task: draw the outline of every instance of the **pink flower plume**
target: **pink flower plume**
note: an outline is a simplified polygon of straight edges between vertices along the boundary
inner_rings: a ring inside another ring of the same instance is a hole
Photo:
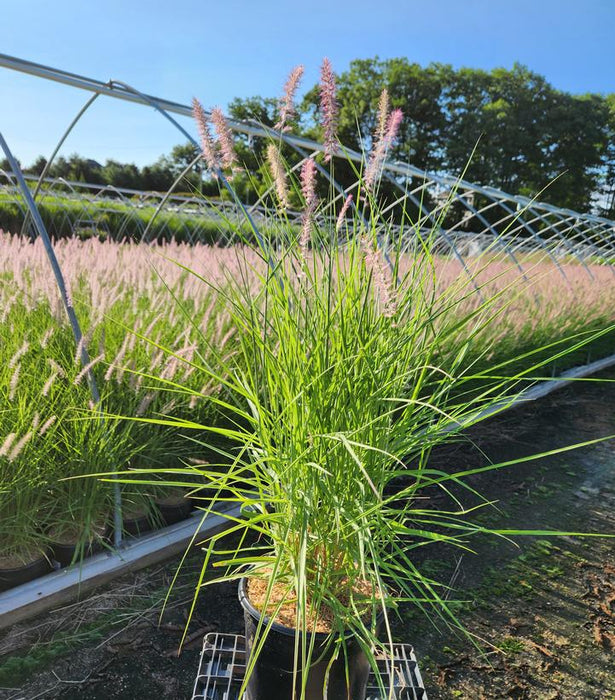
[[[323,141],[325,156],[325,162],[328,162],[337,150],[337,127],[339,111],[339,107],[336,96],[337,92],[335,76],[330,62],[328,58],[324,58],[321,67],[320,94],[321,118],[323,130]]]
[[[374,144],[365,171],[363,183],[366,190],[372,190],[379,176],[389,150],[395,143],[400,125],[403,119],[403,112],[399,109],[395,109],[385,119],[385,115],[381,113],[379,116],[379,124],[375,135]],[[381,99],[381,107],[388,103],[388,96],[386,103]],[[385,124],[384,130],[381,124]]]
[[[336,231],[339,231],[342,227],[344,223],[346,214],[348,209],[351,204],[353,199],[353,195],[349,194],[346,198],[338,215],[336,223]]]
[[[267,158],[280,204],[284,208],[289,208],[290,204],[289,201],[286,177],[286,171],[279,151],[274,143],[269,143],[267,149]]]
[[[232,134],[227,121],[222,111],[219,107],[214,107],[211,111],[211,118],[218,137],[222,159],[222,166],[228,168],[234,168],[237,164],[237,156],[235,150]]]
[[[304,72],[304,65],[297,65],[291,72],[284,86],[284,93],[279,106],[279,119],[273,128],[285,132],[290,130],[288,123],[296,115],[295,102],[295,96]]]
[[[201,144],[201,148],[203,156],[208,168],[215,178],[220,167],[216,145],[211,135],[209,127],[209,120],[207,115],[200,102],[194,97],[192,103],[194,117],[196,122]]]
[[[300,238],[300,250],[304,260],[306,257],[312,228],[314,212],[317,204],[316,187],[316,164],[313,158],[307,158],[302,164],[300,176],[302,193],[305,199],[305,207],[302,217],[302,228]]]

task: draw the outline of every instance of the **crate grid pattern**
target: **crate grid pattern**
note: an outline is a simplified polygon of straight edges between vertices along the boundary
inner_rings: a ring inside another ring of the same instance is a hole
[[[210,633],[205,637],[193,693],[192,700],[240,700],[239,692],[245,673],[245,638],[241,635]],[[416,657],[410,644],[394,644],[393,649],[394,657],[392,661],[383,654],[378,657],[379,673],[385,688],[392,688],[393,694],[382,694],[373,673],[370,674],[365,700],[427,700]]]

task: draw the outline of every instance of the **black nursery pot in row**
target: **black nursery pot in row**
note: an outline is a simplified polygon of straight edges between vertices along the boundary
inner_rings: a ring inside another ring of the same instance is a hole
[[[113,528],[109,523],[99,528],[92,540],[86,543],[79,543],[79,537],[56,536],[58,541],[54,541],[54,533],[52,529],[45,533],[44,545],[32,552],[25,552],[19,557],[0,557],[0,593],[41,577],[53,571],[57,566],[66,567],[77,563],[88,557],[98,553],[111,546],[113,541]],[[183,496],[172,495],[155,503],[155,515],[145,512],[126,512],[123,524],[124,535],[137,537],[152,530],[155,526],[162,527],[177,523],[189,517],[195,506],[195,501]]]
[[[34,554],[30,561],[25,561],[21,564],[16,562],[17,565],[13,565],[4,558],[0,558],[0,592],[5,591],[50,573],[53,569],[49,552],[44,553],[39,551]]]

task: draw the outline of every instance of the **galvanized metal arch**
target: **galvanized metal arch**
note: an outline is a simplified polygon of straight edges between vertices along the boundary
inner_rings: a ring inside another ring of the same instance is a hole
[[[513,229],[513,232],[522,228],[528,232],[533,240],[537,242],[539,246],[547,255],[555,265],[567,284],[571,286],[571,284],[563,269],[555,257],[550,252],[538,234],[530,225],[533,221],[529,222],[525,221],[521,214],[516,212],[503,201],[505,197],[501,197],[500,205],[512,215],[513,217],[512,223],[519,220],[520,224],[517,228]]]
[[[611,223],[603,222],[596,222],[592,229],[593,233],[589,238],[591,239],[600,237],[599,240],[608,247],[608,251],[612,253],[615,257],[615,238],[613,235],[615,231]],[[604,255],[604,251],[598,246],[596,246],[602,255]],[[605,264],[613,265],[612,259],[609,263],[605,261]]]
[[[583,220],[575,213],[561,212],[556,211],[549,214],[561,220],[559,222],[565,224],[573,220],[573,225],[569,226],[560,232],[559,228],[559,224],[554,224],[553,227],[563,237],[569,231],[574,231],[579,234],[592,250],[596,251],[601,254],[604,252],[592,241],[591,236],[586,235],[586,229],[581,227],[584,223],[588,228],[590,223]],[[611,251],[615,251],[613,247],[613,243],[606,238],[602,240],[602,244],[610,247]],[[612,268],[614,275],[615,273],[615,268]],[[564,213],[569,214],[564,218]],[[594,232],[594,237],[598,234]],[[578,250],[577,246],[574,250]],[[596,230],[594,225],[593,230]]]
[[[428,217],[432,219],[433,225],[437,232],[449,246],[454,256],[461,265],[468,278],[481,300],[484,301],[484,297],[478,285],[474,276],[469,269],[463,257],[457,248],[453,240],[438,223],[430,210],[426,210],[421,201],[413,194],[407,192],[406,197],[411,201],[421,210],[425,210]],[[384,172],[383,175],[386,179],[399,189],[403,189],[401,185],[396,179],[391,177],[388,173]]]
[[[501,235],[485,218],[482,213],[476,210],[467,200],[467,199],[457,194],[456,189],[450,189],[450,194],[477,218],[480,220],[493,235],[495,240],[499,239]],[[511,259],[520,272],[523,278],[526,282],[530,282],[522,266],[514,254],[514,250],[506,245],[503,250]],[[452,229],[448,229],[449,234]]]
[[[585,244],[591,249],[595,248],[583,230],[578,228],[578,217],[566,216],[553,213],[549,215],[560,220],[549,225],[554,234],[549,240],[550,241],[555,238],[569,247],[573,247],[566,234],[571,231],[574,232],[575,237],[580,236]],[[574,248],[580,258],[585,259],[586,257],[584,249],[577,245]]]
[[[59,151],[69,135],[80,120],[94,102],[99,97],[100,93],[94,93],[86,102],[78,112],[63,133],[60,138],[45,165],[40,175],[33,192],[33,199],[35,200],[39,193],[41,187]],[[22,226],[22,233],[24,233],[29,222],[30,213],[28,212]]]
[[[594,276],[582,257],[579,252],[577,247],[573,246],[564,236],[558,236],[557,229],[554,235],[549,238],[548,241],[557,236],[559,241],[571,252],[572,256],[577,259],[591,279],[594,279]],[[538,213],[535,207],[528,204],[527,211]],[[544,220],[544,215],[539,213],[540,220]],[[549,226],[550,231],[553,227]],[[554,212],[550,212],[551,215]]]
[[[395,176],[400,175],[406,178],[418,178],[423,181],[416,191],[428,191],[431,186],[457,187],[468,193],[477,193],[498,201],[505,211],[509,212],[514,221],[519,220],[521,224],[513,230],[525,229],[530,235],[531,241],[550,258],[562,270],[557,261],[551,257],[549,247],[532,226],[535,221],[545,221],[548,214],[555,214],[557,219],[568,216],[580,217],[576,229],[580,236],[593,245],[593,240],[600,236],[604,238],[600,243],[600,249],[613,251],[613,239],[615,230],[610,220],[591,214],[578,214],[569,210],[542,203],[538,204],[532,200],[488,187],[472,184],[462,179],[444,175],[430,175],[410,164],[387,161],[384,165],[384,172],[395,181]],[[121,81],[110,81],[106,83],[0,54],[0,65],[93,92],[95,97],[102,94],[127,101],[151,106],[166,113],[170,113],[191,116],[191,107],[140,93]],[[322,146],[307,138],[273,132],[296,150],[309,151],[322,151]],[[260,137],[268,135],[271,131],[250,121],[244,122],[229,120],[229,125],[234,131]],[[555,226],[554,230],[576,258],[585,263],[582,250],[573,246],[566,236],[561,236],[562,226]],[[363,155],[351,149],[340,149],[338,155],[360,163]],[[524,216],[510,210],[517,205],[524,207],[531,206],[530,214],[541,213],[530,221]],[[171,120],[193,144],[195,140],[173,120]],[[489,230],[495,230],[501,238],[506,232],[500,232],[496,222]],[[481,213],[491,205],[474,209]],[[238,210],[243,211],[243,205],[235,200]],[[459,223],[453,226],[449,234],[459,228]],[[511,245],[510,250],[514,253],[518,246]],[[329,173],[323,169],[322,174],[328,177]],[[429,213],[433,219],[436,209]],[[335,188],[339,193],[348,191]]]
[[[142,235],[140,241],[148,242],[146,238],[154,222],[175,189],[183,179],[202,158],[200,151],[199,153],[181,172],[174,181],[171,186],[160,200],[158,205],[154,213],[150,218]]]

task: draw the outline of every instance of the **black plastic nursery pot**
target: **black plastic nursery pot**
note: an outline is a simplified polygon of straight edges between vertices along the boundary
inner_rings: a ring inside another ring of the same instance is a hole
[[[70,542],[52,541],[50,545],[52,557],[57,562],[63,567],[68,566],[83,558],[91,556],[99,552],[103,549],[105,543],[109,544],[111,541],[112,529],[110,525],[107,525],[101,529],[98,535],[80,547],[78,542]]]
[[[77,559],[77,545],[75,544],[51,543],[52,558],[56,561],[63,567],[69,566],[73,561]],[[84,549],[83,556],[86,557],[100,551],[101,547],[98,543],[92,543]]]
[[[122,523],[124,534],[131,536],[137,537],[154,529],[151,516],[149,512],[140,509],[138,510],[124,510]]]
[[[53,570],[50,560],[46,555],[40,552],[40,556],[26,564],[20,566],[8,568],[0,568],[0,592],[7,590],[45,575]]]
[[[366,655],[357,641],[350,637],[346,641],[347,656],[340,654],[338,658],[332,661],[335,652],[334,645],[326,648],[329,637],[326,633],[312,633],[308,635],[308,644],[315,636],[312,656],[313,662],[309,669],[305,694],[305,700],[365,700],[366,689],[370,668]],[[273,622],[257,659],[247,684],[245,700],[297,700],[302,684],[301,672],[293,674],[296,631]],[[247,598],[247,578],[242,578],[239,584],[239,599],[244,611],[246,654],[246,664],[249,664],[256,632],[261,616]]]
[[[184,520],[189,517],[194,507],[194,502],[184,494],[180,496],[169,496],[171,497],[156,500],[155,505],[159,512],[162,521],[164,525],[170,525]]]

